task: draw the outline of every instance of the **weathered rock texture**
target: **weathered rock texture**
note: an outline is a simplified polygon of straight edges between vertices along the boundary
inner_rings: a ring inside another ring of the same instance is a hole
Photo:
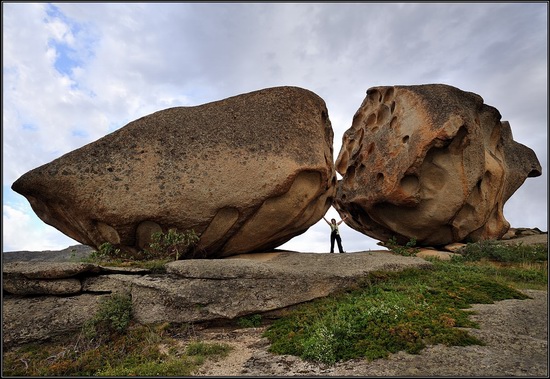
[[[294,305],[354,287],[369,280],[369,276],[376,271],[400,271],[409,268],[429,269],[433,264],[420,257],[450,259],[452,253],[434,250],[418,253],[416,257],[407,257],[387,251],[362,252],[350,254],[325,254],[278,252],[238,255],[223,259],[186,260],[168,263],[165,274],[154,274],[145,269],[122,267],[109,267],[70,261],[66,250],[34,252],[23,251],[3,253],[3,293],[2,320],[3,342],[5,347],[53,339],[79,330],[100,308],[101,302],[115,293],[131,295],[134,319],[140,323],[171,322],[197,322],[228,319],[260,313],[268,317],[275,317]],[[502,243],[533,244],[548,244],[548,234],[537,229],[518,228],[510,239]],[[74,246],[67,250],[86,252],[85,246]]]
[[[387,252],[358,253],[350,254],[327,254],[280,252],[237,256],[224,260],[197,260],[175,261],[167,265],[168,273],[172,274],[173,279],[160,282],[150,277],[144,277],[134,283],[132,295],[135,315],[137,320],[143,323],[149,323],[171,321],[184,322],[221,319],[233,319],[243,315],[279,310],[301,303],[329,295],[353,286],[367,279],[372,271],[400,271],[406,268],[430,268],[431,263],[419,258],[404,260],[398,256]]]
[[[343,135],[343,145],[336,162],[336,169],[342,176],[337,192],[336,207],[341,216],[347,214],[351,216],[345,222],[351,227],[371,237],[385,242],[394,237],[403,245],[414,237],[419,245],[443,245],[455,242],[497,239],[504,235],[510,226],[503,216],[503,205],[527,178],[541,175],[541,166],[534,152],[529,148],[513,140],[509,122],[500,122],[501,116],[497,109],[485,104],[480,96],[446,85],[434,84],[411,86],[376,87],[368,89],[366,98],[356,113],[351,128]]]
[[[26,197],[35,212],[43,221],[83,244],[98,248],[104,241],[131,252],[148,249],[152,233],[173,228],[182,231],[192,229],[202,237],[193,257],[221,257],[273,249],[305,231],[326,213],[335,195],[336,179],[333,161],[333,133],[326,106],[322,99],[310,91],[294,87],[278,87],[258,91],[199,106],[169,108],[141,118],[104,137],[25,174],[13,184],[12,189]]]
[[[112,268],[95,265],[69,262],[10,262],[4,264],[3,279],[3,343],[8,346],[51,339],[77,330],[98,311],[102,300],[114,293],[128,294],[132,300],[132,317],[138,322],[146,324],[160,322],[195,322],[230,319],[251,314],[280,311],[285,308],[349,288],[368,279],[371,272],[380,271],[400,271],[407,268],[430,268],[432,264],[421,258],[400,256],[387,252],[370,252],[350,254],[328,254],[276,252],[272,253],[245,254],[225,259],[203,259],[175,261],[167,264],[167,274],[152,274],[146,270],[126,268]]]

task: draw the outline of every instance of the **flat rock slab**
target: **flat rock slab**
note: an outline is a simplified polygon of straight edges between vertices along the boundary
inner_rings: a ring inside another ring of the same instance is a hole
[[[162,322],[199,322],[221,319],[232,319],[248,315],[279,311],[291,306],[336,293],[365,281],[371,273],[378,271],[399,271],[411,268],[430,268],[433,264],[419,257],[405,257],[386,250],[343,254],[280,252],[245,254],[223,259],[184,260],[171,262],[166,265],[167,274],[149,274],[144,270],[102,267],[97,265],[71,262],[16,262],[4,264],[4,284],[9,283],[15,296],[5,294],[3,316],[4,343],[11,345],[43,340],[77,330],[98,310],[100,300],[114,293],[128,293],[132,297],[134,319],[144,324]],[[20,296],[28,293],[34,296]]]
[[[4,347],[9,347],[26,343],[35,343],[65,336],[77,331],[98,311],[102,300],[108,298],[109,294],[81,294],[76,296],[38,296],[34,297],[4,296],[3,301],[3,315],[2,322]]]
[[[20,261],[18,262],[11,262],[3,264],[3,278],[10,278],[11,276],[24,277],[30,279],[56,279],[73,277],[74,276],[85,273],[97,273],[101,271],[101,269],[98,265],[90,263],[68,262],[26,262]]]
[[[421,258],[400,256],[389,252],[376,251],[347,254],[327,254],[286,252],[247,254],[225,259],[173,261],[167,264],[168,277],[144,276],[133,280],[132,292],[134,315],[139,322],[145,323],[168,322],[194,322],[219,319],[233,319],[241,316],[278,310],[338,292],[362,282],[369,277],[370,273],[378,271],[399,271],[409,268],[430,268],[433,264]]]
[[[342,278],[355,278],[364,276],[373,271],[399,271],[405,268],[413,267],[428,268],[432,264],[421,258],[400,256],[387,251],[364,252],[338,254],[318,253],[274,252],[238,255],[222,260],[188,260],[171,262],[167,264],[167,271],[180,277],[193,278],[206,278],[219,279],[245,277],[270,277],[284,275],[289,276],[331,278],[337,277]]]

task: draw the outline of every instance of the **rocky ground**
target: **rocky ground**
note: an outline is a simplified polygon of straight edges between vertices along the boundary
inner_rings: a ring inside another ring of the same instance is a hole
[[[442,345],[430,346],[417,355],[400,352],[387,358],[373,361],[357,360],[338,363],[332,366],[307,362],[293,356],[275,355],[268,352],[269,341],[262,336],[267,326],[256,328],[242,328],[223,326],[197,328],[192,337],[202,341],[223,342],[234,347],[226,358],[215,361],[208,361],[196,372],[194,376],[360,376],[364,377],[387,376],[407,376],[428,377],[432,376],[467,377],[504,377],[509,376],[548,377],[548,291],[525,290],[530,299],[524,300],[507,300],[491,304],[478,304],[471,308],[476,313],[470,317],[480,324],[480,329],[469,329],[470,333],[484,341],[485,346],[447,347]],[[78,245],[59,251],[3,253],[3,261],[23,260],[54,261],[77,260],[94,251],[86,246]],[[547,234],[514,239],[511,243],[547,243]]]
[[[485,346],[448,347],[443,345],[429,346],[417,355],[400,352],[385,359],[380,359],[370,362],[363,360],[354,360],[329,366],[304,361],[297,357],[285,355],[275,355],[268,352],[269,341],[261,336],[267,327],[240,329],[242,328],[207,328],[197,332],[196,337],[202,341],[222,342],[230,345],[234,348],[226,358],[216,361],[207,361],[194,375],[199,376],[348,376],[371,377],[381,376],[410,377],[502,377],[514,376],[535,377],[548,377],[548,291],[524,290],[531,299],[523,300],[506,300],[490,304],[475,304],[471,309],[476,313],[470,317],[480,325],[480,329],[468,329],[471,334],[485,342]],[[542,234],[502,241],[508,243],[547,244],[548,234]]]
[[[507,300],[491,304],[479,304],[472,307],[476,314],[470,317],[481,325],[479,329],[469,329],[470,333],[484,341],[486,346],[448,347],[442,345],[430,346],[417,355],[413,355],[402,352],[392,355],[387,359],[380,359],[370,362],[363,360],[354,360],[340,363],[330,366],[303,361],[297,357],[285,355],[275,355],[268,352],[269,341],[261,335],[266,327],[241,329],[226,327],[208,328],[196,332],[196,338],[202,341],[221,342],[231,345],[233,349],[226,358],[216,361],[207,361],[194,375],[199,376],[375,376],[401,376],[500,377],[511,376],[548,377],[548,336],[547,331],[548,311],[548,302],[547,291],[538,291],[528,290],[524,292],[533,299],[521,300]]]

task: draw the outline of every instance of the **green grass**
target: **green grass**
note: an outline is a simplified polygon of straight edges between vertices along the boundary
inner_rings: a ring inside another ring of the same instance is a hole
[[[259,314],[255,314],[251,315],[239,318],[237,321],[238,326],[242,328],[250,328],[257,327],[261,326],[262,322],[262,316]]]
[[[124,334],[111,334],[109,338],[97,343],[98,341],[84,339],[82,334],[72,337],[63,343],[57,342],[27,345],[4,353],[4,376],[188,376],[208,359],[226,356],[230,350],[230,346],[223,344],[208,344],[198,341],[192,341],[185,344],[166,334],[166,326],[151,326],[132,324]]]
[[[489,248],[474,248],[480,251],[475,257],[471,255],[448,262],[433,260],[433,270],[410,269],[397,273],[373,273],[371,279],[365,282],[363,287],[341,295],[319,299],[298,308],[272,324],[264,335],[271,341],[270,352],[294,355],[306,360],[330,364],[355,358],[378,359],[400,351],[416,354],[429,344],[444,344],[450,346],[463,346],[484,343],[461,328],[474,328],[478,326],[468,319],[470,304],[487,303],[507,299],[524,299],[529,298],[515,288],[547,289],[547,259],[539,247],[495,247],[491,244]],[[520,252],[523,258],[518,259],[514,254]]]
[[[533,245],[513,244],[505,244],[494,241],[488,240],[475,243],[469,243],[459,251],[466,261],[479,261],[484,259],[490,261],[510,263],[541,263],[548,260],[548,250],[546,245],[541,244]]]

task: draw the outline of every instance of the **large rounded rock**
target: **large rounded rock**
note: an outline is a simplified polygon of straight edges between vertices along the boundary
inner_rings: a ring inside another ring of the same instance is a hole
[[[332,152],[333,132],[325,103],[319,96],[307,90],[294,87],[278,87],[253,92],[194,107],[179,107],[163,110],[141,118],[104,137],[25,174],[13,184],[12,189],[26,197],[35,212],[43,221],[83,244],[98,247],[105,241],[132,252],[149,248],[152,233],[173,228],[182,231],[193,229],[201,238],[193,257],[220,257],[273,249],[305,231],[325,214],[334,199],[336,182]]]
[[[343,145],[336,162],[336,170],[343,176],[338,186],[336,206],[341,215],[350,214],[346,222],[349,226],[367,235],[385,242],[394,237],[402,244],[414,239],[421,245],[443,245],[455,242],[500,238],[510,227],[503,215],[503,205],[527,178],[541,175],[541,166],[534,152],[529,148],[514,141],[508,122],[500,122],[501,116],[496,108],[484,104],[481,96],[446,85],[434,84],[429,85],[381,87],[370,88],[361,106],[355,114],[351,128],[343,135]]]

